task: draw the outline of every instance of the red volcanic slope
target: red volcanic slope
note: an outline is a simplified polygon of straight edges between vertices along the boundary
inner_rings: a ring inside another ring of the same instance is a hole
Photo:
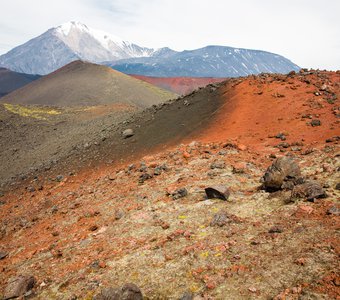
[[[130,75],[137,79],[142,80],[149,83],[161,88],[171,91],[180,95],[185,95],[195,90],[200,87],[203,87],[209,84],[213,83],[217,83],[226,80],[226,78],[214,78],[182,77],[170,77],[166,78],[158,77],[151,77],[140,75]]]
[[[314,145],[324,143],[326,139],[340,135],[338,108],[336,101],[340,92],[340,72],[320,72],[322,71],[298,74],[294,76],[274,75],[255,76],[242,79],[231,88],[227,85],[223,86],[221,92],[224,103],[216,112],[209,125],[201,131],[196,133],[196,139],[205,142],[216,142],[231,139],[248,146],[251,145],[263,148],[279,144],[276,134],[283,133],[286,137],[286,142],[293,144],[297,142]],[[313,119],[321,122],[321,126],[310,126]]]

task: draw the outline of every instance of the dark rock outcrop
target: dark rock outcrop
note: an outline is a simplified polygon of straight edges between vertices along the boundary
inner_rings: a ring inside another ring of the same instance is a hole
[[[129,283],[117,288],[106,288],[102,290],[99,294],[94,297],[94,300],[142,300],[143,296],[141,291],[135,284]]]
[[[35,278],[32,276],[20,275],[10,279],[7,285],[4,293],[3,300],[5,300],[17,298],[23,296],[33,288],[36,282]]]

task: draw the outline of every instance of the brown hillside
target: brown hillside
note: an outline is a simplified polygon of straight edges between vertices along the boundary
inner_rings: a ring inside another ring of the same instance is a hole
[[[144,108],[156,104],[163,102],[174,97],[169,91],[162,90],[142,81],[138,80],[114,70],[108,67],[80,61],[75,61],[48,75],[43,77],[36,81],[0,99],[2,103],[28,104],[62,106],[91,106],[104,104],[123,103]]]
[[[15,72],[5,68],[0,68],[0,97],[4,96],[9,93],[17,89],[26,85],[35,80],[36,80],[42,76],[21,73]]]

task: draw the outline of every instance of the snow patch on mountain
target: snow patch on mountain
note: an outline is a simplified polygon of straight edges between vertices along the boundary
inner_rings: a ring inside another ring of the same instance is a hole
[[[147,57],[154,54],[155,50],[150,48],[142,47],[100,30],[93,29],[79,22],[69,22],[50,29],[41,35],[13,49],[0,57],[0,65],[15,71],[33,74],[47,74],[63,66],[68,63],[78,59],[98,63],[105,61],[115,61],[120,59],[124,59],[138,57]]]

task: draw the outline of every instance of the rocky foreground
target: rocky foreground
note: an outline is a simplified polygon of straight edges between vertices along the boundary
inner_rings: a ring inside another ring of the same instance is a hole
[[[33,190],[21,189],[1,196],[1,220],[0,273],[1,291],[4,299],[12,299],[24,295],[28,299],[277,299],[340,299],[339,244],[340,185],[339,178],[340,164],[339,139],[335,137],[319,147],[309,147],[307,151],[294,151],[290,148],[283,149],[268,147],[266,152],[258,152],[246,146],[232,142],[206,143],[193,142],[173,148],[122,166],[109,166],[90,172],[60,176],[52,183],[32,182]]]
[[[283,299],[340,299],[339,254],[340,175],[339,122],[340,72],[302,70],[285,75],[267,74],[227,80],[222,83],[209,85],[188,95],[150,108],[120,122],[105,113],[102,117],[100,108],[78,115],[78,127],[71,118],[62,123],[48,117],[44,122],[3,110],[2,161],[1,177],[12,179],[14,185],[3,184],[0,193],[0,298],[124,300],[151,299]],[[39,166],[44,160],[54,159],[56,163]],[[13,176],[24,172],[30,166],[27,176]],[[12,136],[10,126],[16,126]],[[50,129],[59,134],[48,134]],[[29,159],[34,154],[37,159]]]

